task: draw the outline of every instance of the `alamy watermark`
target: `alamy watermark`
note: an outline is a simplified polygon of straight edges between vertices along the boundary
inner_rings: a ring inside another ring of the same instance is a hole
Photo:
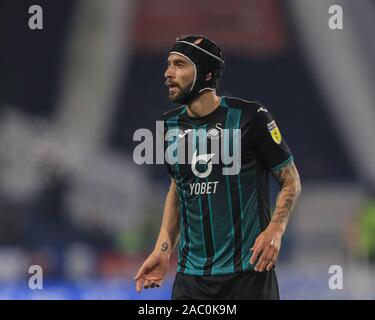
[[[221,123],[217,123],[214,128],[207,131],[204,129],[192,129],[182,130],[178,128],[171,128],[165,132],[165,125],[164,121],[156,121],[156,135],[155,139],[152,131],[144,128],[136,130],[133,136],[133,141],[140,142],[135,148],[133,152],[133,158],[135,163],[139,165],[146,164],[162,164],[167,163],[170,165],[183,164],[187,164],[191,165],[192,172],[198,177],[205,178],[211,173],[213,164],[222,164],[222,175],[235,175],[239,173],[241,168],[241,129],[222,129]],[[205,166],[204,171],[198,170],[199,164]],[[210,152],[206,151],[208,142],[210,143]]]
[[[28,13],[33,15],[29,18],[28,23],[28,25],[31,30],[42,30],[43,28],[43,10],[41,6],[37,5],[33,5],[29,7]]]
[[[30,274],[31,275],[28,282],[29,289],[34,290],[42,290],[43,288],[43,270],[41,266],[37,265],[31,265],[28,270],[28,274]]]
[[[344,28],[343,23],[343,8],[339,5],[331,5],[328,10],[328,13],[331,15],[328,21],[328,25],[331,30],[341,30]]]
[[[342,290],[343,288],[343,270],[341,266],[339,265],[333,265],[329,267],[328,273],[333,275],[331,276],[330,277],[328,283],[329,288],[332,290]]]

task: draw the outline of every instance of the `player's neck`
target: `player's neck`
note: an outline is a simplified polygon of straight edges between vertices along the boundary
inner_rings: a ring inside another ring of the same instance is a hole
[[[201,94],[198,98],[188,105],[187,110],[188,115],[192,117],[202,117],[211,113],[212,112],[219,106],[221,98],[217,96],[215,91],[210,90]]]

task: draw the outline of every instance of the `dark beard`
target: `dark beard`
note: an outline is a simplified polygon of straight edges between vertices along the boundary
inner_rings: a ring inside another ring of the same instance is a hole
[[[174,103],[179,104],[187,104],[191,99],[191,93],[190,89],[192,85],[192,80],[184,89],[180,88],[181,90],[180,94],[179,94],[174,98],[169,97],[169,100]]]

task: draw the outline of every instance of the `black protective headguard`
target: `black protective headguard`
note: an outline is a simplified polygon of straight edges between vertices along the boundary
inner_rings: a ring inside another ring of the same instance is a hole
[[[170,50],[169,54],[176,53],[186,58],[193,64],[195,71],[195,76],[189,92],[183,99],[179,101],[183,104],[187,104],[197,98],[199,94],[206,90],[214,90],[218,86],[222,71],[224,67],[224,56],[222,50],[217,44],[203,36],[199,35],[189,35],[187,36],[177,38],[176,42]],[[205,79],[210,72],[213,76],[208,80]]]

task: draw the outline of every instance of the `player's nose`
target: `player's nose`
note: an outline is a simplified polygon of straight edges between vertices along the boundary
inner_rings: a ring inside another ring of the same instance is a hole
[[[169,65],[165,71],[164,76],[166,79],[170,79],[173,78],[174,74],[172,69]]]

